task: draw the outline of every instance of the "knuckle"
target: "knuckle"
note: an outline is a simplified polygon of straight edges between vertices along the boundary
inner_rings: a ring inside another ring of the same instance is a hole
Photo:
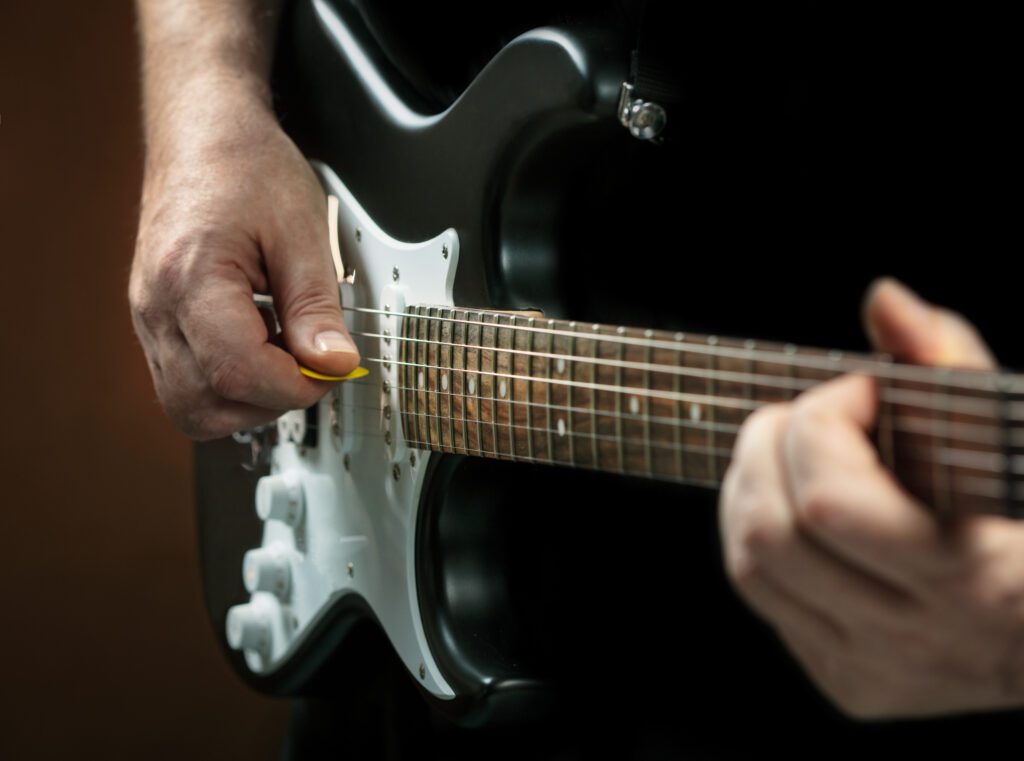
[[[254,376],[246,362],[237,354],[227,353],[216,362],[209,371],[208,380],[213,391],[219,396],[226,399],[239,400],[248,397],[253,388]]]
[[[306,283],[305,285],[297,288],[286,298],[285,317],[323,317],[340,320],[341,316],[340,305],[337,293],[333,289],[324,287],[317,283]]]
[[[820,480],[811,481],[797,488],[796,508],[797,520],[800,527],[812,531],[828,529],[832,530],[841,523],[842,506],[829,484]]]

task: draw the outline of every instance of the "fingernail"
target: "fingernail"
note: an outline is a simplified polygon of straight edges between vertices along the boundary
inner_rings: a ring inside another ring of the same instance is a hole
[[[350,337],[338,331],[324,331],[316,335],[314,339],[314,344],[319,351],[324,352],[357,353],[357,349]]]

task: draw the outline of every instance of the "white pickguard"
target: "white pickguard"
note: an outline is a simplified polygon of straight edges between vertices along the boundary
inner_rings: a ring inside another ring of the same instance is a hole
[[[285,590],[255,591],[249,604],[230,609],[227,635],[232,646],[243,647],[249,668],[266,675],[285,663],[335,600],[356,592],[368,602],[407,668],[433,695],[447,699],[455,695],[436,666],[425,639],[418,607],[414,568],[416,518],[429,452],[410,449],[404,444],[398,394],[400,384],[397,364],[363,361],[371,374],[363,379],[341,383],[319,403],[316,447],[303,447],[281,436],[271,455],[271,476],[293,475],[301,482],[304,506],[295,525],[275,518],[266,519],[262,544],[276,560],[271,570],[286,579]],[[343,305],[401,314],[409,304],[450,305],[459,251],[458,234],[451,228],[425,243],[403,243],[388,236],[370,218],[330,168],[313,163],[328,193],[339,198],[338,236],[347,270],[355,270],[354,282],[341,284]],[[400,335],[401,321],[382,313],[345,311],[346,320],[352,333]],[[353,335],[363,358],[397,359],[399,347],[396,340]],[[302,417],[291,414],[282,418],[278,429],[296,435]],[[385,379],[389,384],[389,394],[383,392]]]

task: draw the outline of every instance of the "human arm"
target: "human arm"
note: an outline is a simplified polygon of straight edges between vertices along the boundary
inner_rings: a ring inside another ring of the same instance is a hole
[[[283,411],[311,406],[331,385],[299,374],[298,363],[329,374],[344,375],[360,360],[343,321],[327,235],[325,199],[314,173],[273,116],[268,80],[280,3],[251,0],[140,0],[137,4],[142,55],[143,102],[146,157],[139,230],[129,289],[133,323],[145,351],[158,397],[174,423],[193,438],[210,439],[272,420]],[[253,301],[253,293],[272,293],[283,335],[277,338]]]
[[[863,719],[934,715],[1024,706],[1024,524],[999,517],[975,516],[943,529],[881,464],[868,438],[877,410],[874,384],[864,376],[844,376],[804,393],[795,402],[762,408],[743,425],[721,495],[720,515],[727,572],[742,597],[770,623],[812,679],[843,711]],[[875,287],[866,302],[866,324],[878,348],[909,362],[991,368],[993,360],[973,329],[957,315],[930,306],[890,280]]]

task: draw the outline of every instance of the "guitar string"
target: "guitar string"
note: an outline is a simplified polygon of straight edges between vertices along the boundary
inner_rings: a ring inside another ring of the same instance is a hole
[[[615,334],[537,327],[527,323],[531,320],[545,322],[551,325],[561,321],[545,318],[524,317],[506,312],[487,310],[471,310],[449,307],[423,306],[415,307],[422,309],[446,309],[465,313],[512,318],[516,323],[503,324],[453,317],[359,307],[342,306],[342,310],[360,313],[464,324],[485,328],[523,331],[637,346],[763,362],[771,364],[792,365],[835,372],[837,365],[856,363],[841,372],[868,372],[879,378],[927,383],[935,381],[936,375],[943,376],[942,384],[982,392],[1015,393],[1024,385],[1024,377],[1004,371],[911,365],[895,363],[888,357],[835,351],[819,356],[810,355],[793,344],[784,344],[781,349],[768,348],[755,342],[747,347],[741,347],[685,341],[686,332],[677,332],[675,340]],[[712,335],[705,338],[718,340],[722,337]],[[572,321],[565,324],[572,326],[580,323]]]
[[[705,430],[729,434],[738,432],[741,423],[732,424],[648,414],[641,412],[619,412],[591,407],[570,406],[512,398],[495,397],[495,402],[536,408],[544,411],[548,410],[615,418],[654,425]],[[909,417],[897,415],[889,427],[895,431],[948,438],[952,442],[995,446],[1003,444],[1002,429],[996,425],[977,424]],[[399,385],[394,387],[396,391],[458,396],[466,400],[474,399],[479,404],[493,401],[490,396],[481,396],[477,393],[454,391],[454,381],[450,390]],[[1014,432],[1009,442],[1013,446],[1024,446],[1024,430]],[[982,436],[981,430],[996,431],[996,436]],[[381,408],[358,405],[367,409],[379,410]],[[362,386],[363,381],[349,381]],[[407,414],[416,415],[413,411],[406,410]]]
[[[577,437],[656,447],[664,449],[727,456],[731,454],[732,447],[719,448],[689,444],[674,449],[674,442],[652,440],[648,435],[644,438],[622,438],[618,436],[571,429],[548,428],[538,424],[503,421],[494,417],[500,404],[510,405],[509,416],[513,415],[515,406],[526,406],[583,412],[588,416],[596,411],[589,408],[570,408],[527,401],[511,401],[504,399],[483,398],[450,390],[446,391],[420,389],[419,392],[436,395],[434,406],[439,409],[445,401],[458,397],[475,400],[481,408],[479,417],[473,418],[422,411],[405,410],[402,414],[407,415],[414,421],[420,417],[458,423],[467,423],[490,427],[494,423],[503,428],[508,427],[532,433],[551,434],[560,438],[571,435]],[[979,451],[955,447],[953,439],[947,439],[943,447],[915,447],[920,451],[927,451],[937,455],[940,463],[971,469],[1024,475],[1024,460],[1024,456],[1008,458],[1000,452]],[[620,417],[631,417],[633,422],[667,426],[691,427],[687,422],[663,417],[664,423],[640,413],[627,413]],[[740,425],[708,424],[705,429],[736,436]],[[486,420],[482,414],[487,405],[493,406]],[[410,387],[399,386],[396,391],[418,391]],[[900,451],[901,456],[915,448],[903,447]],[[380,408],[361,405],[363,409],[376,411]],[[902,430],[893,425],[894,430]]]
[[[393,340],[456,349],[493,352],[562,360],[600,366],[605,365],[673,375],[698,377],[709,381],[763,386],[791,391],[804,391],[834,377],[814,379],[779,378],[768,374],[718,370],[710,368],[691,368],[629,361],[607,360],[586,356],[554,354],[529,350],[484,346],[402,336],[391,336],[352,330],[352,335]],[[892,388],[882,387],[883,401],[947,413],[973,414],[982,417],[991,417],[994,412],[992,405],[1003,405],[1003,400],[996,398],[960,397],[929,390]],[[452,372],[483,373],[487,371],[436,364],[406,363],[424,369]],[[963,404],[975,401],[975,412],[963,410]],[[617,386],[621,390],[644,392],[641,387]],[[558,372],[569,376],[568,383],[575,384],[571,377],[571,368]],[[521,379],[525,377],[502,373],[497,374],[502,377]],[[923,397],[928,403],[911,401],[911,397]],[[961,404],[961,408],[954,409],[950,400]],[[530,376],[532,380],[549,380],[546,375],[542,378]],[[933,404],[940,400],[946,400],[945,404]]]
[[[510,381],[541,382],[573,388],[584,388],[601,391],[662,399],[669,401],[700,403],[708,399],[715,400],[713,406],[752,410],[762,405],[747,398],[718,396],[696,393],[682,392],[579,381],[542,376],[523,375],[478,369],[461,371],[456,368],[455,372],[465,372],[477,375],[486,375]],[[884,388],[879,391],[880,400],[891,404],[931,411],[937,411],[946,415],[953,414],[990,419],[995,416],[998,408],[1006,407],[998,400],[972,400],[980,403],[972,408],[959,399],[935,392]],[[381,364],[392,364],[411,367],[423,370],[452,372],[452,368],[388,358],[364,357],[363,361]],[[1012,422],[1018,422],[1024,419],[1009,415],[1000,418]],[[947,399],[945,404],[933,404],[936,400]]]
[[[471,439],[468,435],[463,446],[454,442],[454,432],[445,437],[444,422],[478,424],[488,431],[493,421],[424,412],[408,414],[414,418],[432,419],[437,421],[438,441],[425,441],[419,437],[419,426],[414,426],[416,437],[404,436],[408,446],[427,450],[539,463],[603,469],[599,462],[556,459],[552,456],[544,457],[485,448],[483,434],[476,435],[477,447],[470,446]],[[912,461],[928,464],[938,459],[941,463],[976,471],[1004,472],[996,460],[986,464],[955,462],[955,460],[984,453],[946,448],[909,447],[901,451],[901,455]],[[677,445],[673,442],[658,442],[634,438],[619,439],[615,436],[597,434],[598,438],[631,445],[658,447],[672,453],[682,451],[715,458],[717,472],[724,473],[732,454],[732,449],[702,447],[694,445]],[[1005,479],[980,476],[971,476],[960,473],[952,478],[952,490],[955,495],[1004,499],[1007,495]],[[497,425],[525,431],[529,433],[552,434],[552,443],[573,436],[589,440],[594,437],[590,432],[568,431],[564,433],[557,430],[497,421]],[[655,477],[686,483],[700,483],[716,486],[720,485],[720,480],[697,479],[687,475],[676,475],[646,468],[626,470],[621,462],[617,470],[636,474],[645,473]],[[352,434],[382,439],[381,433],[356,430]],[[360,408],[375,412],[379,409],[361,404]],[[969,484],[979,488],[964,489],[962,484]],[[346,410],[358,405],[345,405]]]

